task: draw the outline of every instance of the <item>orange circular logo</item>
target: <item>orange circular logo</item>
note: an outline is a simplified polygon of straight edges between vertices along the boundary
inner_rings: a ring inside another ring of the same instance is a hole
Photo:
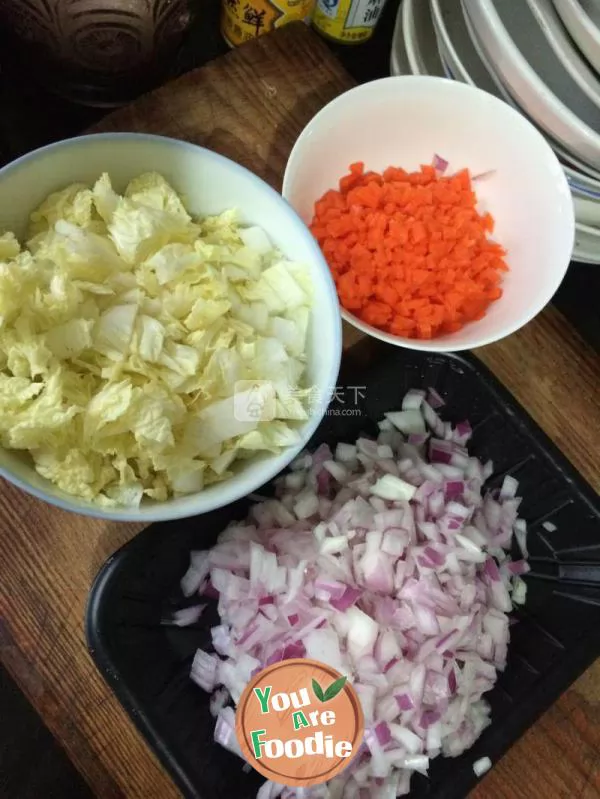
[[[326,782],[338,774],[351,762],[361,744],[364,730],[364,718],[356,692],[343,675],[327,665],[309,659],[291,659],[276,663],[258,673],[246,687],[239,701],[236,714],[236,734],[245,759],[262,775],[277,783],[289,786],[310,786]]]

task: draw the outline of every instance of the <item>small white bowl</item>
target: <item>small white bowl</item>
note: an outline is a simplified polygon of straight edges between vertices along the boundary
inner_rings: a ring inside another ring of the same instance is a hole
[[[91,184],[104,172],[108,172],[117,190],[124,190],[130,180],[146,171],[156,171],[162,174],[185,199],[188,210],[194,215],[215,214],[236,206],[244,223],[260,225],[287,258],[303,262],[309,267],[314,288],[314,302],[307,343],[307,382],[318,389],[325,408],[337,378],[341,355],[341,325],[338,300],[328,267],[313,237],[294,211],[273,188],[240,165],[209,150],[179,140],[143,134],[117,133],[86,136],[60,142],[32,152],[0,170],[0,230],[11,230],[20,237],[24,236],[30,212],[52,192],[76,182]],[[0,475],[35,496],[67,510],[106,519],[142,522],[160,521],[196,515],[224,506],[250,493],[270,480],[287,465],[306,444],[320,423],[322,414],[315,413],[299,428],[300,442],[280,454],[252,459],[240,465],[233,476],[198,493],[174,498],[164,502],[143,501],[139,508],[103,508],[68,495],[37,474],[28,455],[0,448]]]
[[[526,2],[510,0],[462,0],[480,43],[485,50],[496,71],[522,109],[541,127],[570,152],[595,167],[600,167],[600,111],[564,69],[546,40]]]
[[[344,318],[361,330],[382,340],[412,349],[432,351],[464,350],[499,340],[523,326],[545,306],[558,287],[569,264],[574,238],[573,205],[566,177],[557,158],[541,134],[518,112],[492,95],[459,82],[425,76],[402,76],[382,79],[350,90],[326,106],[305,128],[292,150],[284,177],[283,194],[308,224],[312,219],[315,201],[327,190],[336,187],[352,162],[364,161],[368,169],[381,170],[392,164],[411,170],[431,161],[435,152],[449,161],[451,171],[466,167],[475,175],[495,169],[495,173],[475,185],[481,208],[490,211],[496,220],[495,238],[507,249],[509,270],[503,280],[504,297],[491,305],[484,319],[467,325],[461,330],[429,341],[394,336],[367,325],[343,309]]]
[[[597,72],[600,72],[600,9],[594,0],[554,0],[554,4],[571,36]]]

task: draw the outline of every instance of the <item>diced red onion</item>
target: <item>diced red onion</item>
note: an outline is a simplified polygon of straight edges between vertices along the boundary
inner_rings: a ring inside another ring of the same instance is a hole
[[[401,711],[405,711],[414,709],[415,705],[412,699],[409,694],[405,693],[396,696],[397,703]]]
[[[162,619],[162,625],[172,625],[182,627],[188,626],[197,622],[206,606],[205,604],[201,604],[185,608],[175,611],[171,619]]]
[[[457,423],[453,437],[454,442],[460,445],[465,445],[469,440],[472,434],[472,430],[471,425],[467,420]]]
[[[284,786],[270,781],[266,781],[259,790],[255,799],[278,799],[284,790]]]
[[[440,156],[436,154],[433,155],[432,165],[436,171],[443,175],[449,166],[449,162]]]
[[[197,683],[203,690],[210,692],[216,687],[217,671],[220,664],[219,658],[200,649],[198,649],[194,657],[191,669],[190,675],[193,681]]]
[[[392,740],[392,737],[387,723],[382,722],[375,726],[375,733],[380,745],[384,747]]]
[[[514,498],[518,489],[518,481],[513,477],[509,475],[506,475],[503,481],[499,494],[500,498],[505,499]]]
[[[522,554],[523,558],[527,558],[529,554],[527,546],[527,528],[525,520],[521,519],[517,519],[514,524],[514,535]]]
[[[338,611],[343,612],[355,604],[360,597],[362,593],[360,589],[349,586],[347,586],[342,596],[338,599],[330,599],[330,605]]]
[[[356,445],[349,444],[341,441],[336,447],[335,458],[336,462],[349,463],[356,461],[357,451]]]
[[[471,177],[471,182],[483,180],[490,177],[494,175],[498,171],[495,169],[491,169]]]
[[[513,604],[517,605],[521,605],[525,604],[526,600],[527,592],[527,585],[521,578],[517,577],[513,580],[511,598]]]
[[[402,402],[402,410],[418,410],[426,396],[426,392],[418,389],[410,389],[405,395]]]
[[[219,595],[218,591],[210,581],[209,581],[201,592],[203,596],[214,599],[218,599]]]
[[[235,714],[233,708],[229,707],[225,707],[218,713],[214,736],[214,740],[219,744],[229,751],[243,758],[237,739],[235,728]]]
[[[429,387],[427,394],[427,399],[432,408],[437,410],[445,405],[445,401],[437,391],[433,387]]]
[[[522,575],[527,573],[530,571],[530,567],[526,560],[520,560],[518,561],[513,561],[507,564],[507,571],[512,575]]]
[[[186,573],[181,580],[181,588],[183,593],[187,598],[197,592],[206,579],[209,573],[209,553],[206,551],[193,551],[190,556],[190,565]]]
[[[219,688],[212,694],[209,705],[211,715],[217,717],[222,709],[226,706],[230,698],[228,692],[223,688]]]
[[[473,763],[473,770],[476,776],[480,777],[492,768],[492,763],[489,757],[482,757]]]
[[[230,629],[228,625],[219,625],[211,628],[211,635],[213,647],[218,654],[228,657],[233,657],[235,654],[235,646],[233,643]]]
[[[366,717],[365,742],[337,785],[345,799],[392,799],[409,791],[411,772],[427,773],[430,759],[438,755],[456,756],[472,745],[490,721],[488,707],[481,696],[492,687],[506,660],[509,634],[508,611],[526,598],[526,524],[518,516],[517,481],[506,475],[500,489],[484,494],[484,481],[494,473],[492,462],[482,463],[464,449],[473,431],[467,421],[453,427],[436,413],[444,401],[434,389],[408,392],[398,412],[387,414],[376,439],[361,437],[355,444],[338,443],[334,456],[326,445],[296,458],[289,472],[276,481],[275,498],[263,499],[251,509],[249,523],[234,523],[224,531],[210,553],[196,551],[182,583],[183,592],[217,598],[221,623],[210,631],[216,655],[198,649],[190,676],[207,691],[215,690],[210,709],[217,717],[215,739],[232,750],[233,708],[225,705],[238,700],[250,677],[266,666],[291,657],[314,657],[351,676]],[[325,786],[303,791],[265,783],[259,799],[331,799]],[[514,535],[523,554],[522,560],[508,557]]]

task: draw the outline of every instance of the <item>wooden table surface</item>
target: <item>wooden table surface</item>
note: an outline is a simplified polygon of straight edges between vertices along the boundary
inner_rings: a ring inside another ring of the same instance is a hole
[[[86,599],[93,578],[106,559],[140,529],[132,524],[109,523],[75,516],[48,506],[4,482],[0,483],[0,653],[1,659],[100,799],[176,799],[178,792],[95,669],[86,649],[83,627]],[[172,135],[205,144],[251,167],[278,188],[287,156],[300,129],[321,106],[352,83],[323,45],[304,26],[292,26],[232,53],[108,118],[100,127],[107,130],[143,130]],[[525,328],[501,342],[475,353],[502,381],[596,490],[600,490],[600,429],[597,406],[600,372],[598,358],[551,306]],[[482,781],[472,796],[478,799],[554,799],[559,797],[585,799],[600,796],[600,660],[557,701]],[[357,331],[345,329],[345,346],[357,341]]]

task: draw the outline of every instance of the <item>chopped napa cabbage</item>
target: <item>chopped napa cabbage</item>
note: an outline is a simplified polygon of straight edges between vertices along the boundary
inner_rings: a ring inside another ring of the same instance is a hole
[[[9,232],[2,235],[0,235],[0,261],[4,261],[10,258],[16,257],[20,251],[20,245],[14,234]]]
[[[108,175],[105,172],[95,183],[92,193],[95,207],[97,212],[104,222],[108,224],[111,220],[114,213],[119,203],[119,196],[113,189]]]
[[[153,286],[150,275],[154,275],[157,285],[156,291],[159,291],[158,287],[181,278],[189,269],[189,276],[196,280],[198,276],[198,270],[203,262],[203,256],[190,245],[177,243],[166,245],[149,257],[145,263],[149,273],[147,280],[149,281],[149,288]]]
[[[52,194],[31,214],[30,223],[30,235],[35,235],[53,228],[57,222],[62,221],[82,227],[90,225],[93,220],[94,209],[92,193],[89,188],[82,184],[73,184],[65,189]]]
[[[97,322],[94,329],[94,348],[101,353],[109,354],[115,352],[122,357],[129,352],[138,308],[135,304],[114,306],[105,311]]]
[[[192,221],[180,198],[164,177],[156,172],[145,173],[131,181],[125,192],[125,196],[137,204],[147,206],[173,215],[188,223]]]
[[[139,354],[140,358],[144,361],[156,363],[159,360],[162,352],[165,338],[165,328],[163,324],[152,316],[144,315],[140,315],[137,320],[138,328],[138,335],[134,346]]]
[[[310,387],[305,384],[305,355],[312,291],[309,273],[303,265],[285,261],[261,228],[241,226],[236,210],[193,220],[180,197],[162,176],[151,172],[134,179],[121,195],[104,173],[91,188],[77,184],[53,193],[31,214],[28,243],[23,249],[12,233],[0,233],[0,442],[4,447],[29,451],[38,472],[65,492],[105,506],[138,505],[144,497],[158,501],[200,490],[233,474],[237,465],[261,451],[278,452],[299,442],[297,427],[310,413]]]
[[[94,321],[86,319],[71,319],[63,324],[49,330],[46,335],[46,345],[52,354],[60,359],[67,358],[78,354],[92,345],[92,331],[94,327]]]

